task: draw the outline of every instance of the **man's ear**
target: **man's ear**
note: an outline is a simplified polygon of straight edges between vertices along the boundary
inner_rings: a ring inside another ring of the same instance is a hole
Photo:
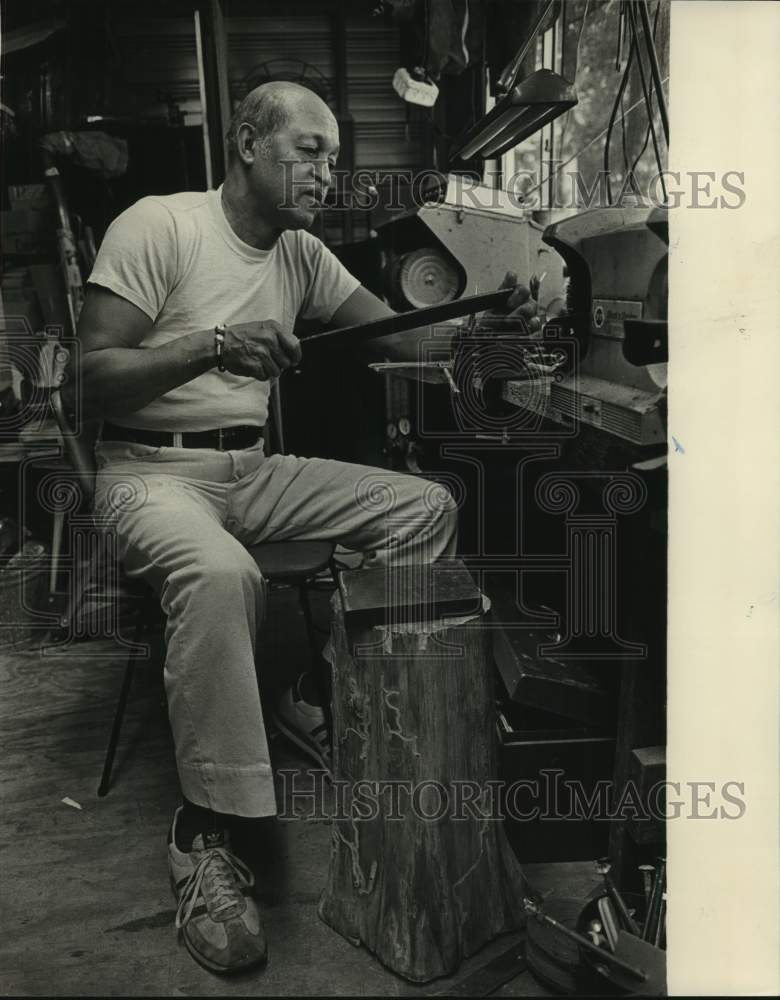
[[[243,163],[250,165],[254,162],[255,154],[256,130],[248,123],[242,123],[237,131],[236,144],[238,155]]]

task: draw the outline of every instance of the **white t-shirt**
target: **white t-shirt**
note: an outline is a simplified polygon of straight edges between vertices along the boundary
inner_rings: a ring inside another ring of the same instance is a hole
[[[232,230],[221,207],[221,190],[145,197],[117,217],[106,232],[89,281],[107,288],[145,312],[154,322],[141,347],[157,347],[188,333],[222,324],[268,321],[291,333],[297,317],[327,321],[360,284],[318,238],[303,230],[285,231],[271,250],[258,250],[244,243]],[[195,431],[241,424],[265,424],[270,383],[213,369],[157,398],[146,407],[113,421],[132,428]]]

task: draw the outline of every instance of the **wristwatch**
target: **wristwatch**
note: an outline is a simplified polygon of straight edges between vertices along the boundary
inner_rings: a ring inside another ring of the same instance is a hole
[[[225,339],[227,328],[224,324],[217,324],[214,329],[216,358],[218,371],[223,372],[227,371],[223,358]]]

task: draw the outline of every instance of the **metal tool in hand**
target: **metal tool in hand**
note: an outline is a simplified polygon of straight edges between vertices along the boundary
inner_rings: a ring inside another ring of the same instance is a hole
[[[397,333],[405,332],[432,325],[463,316],[506,305],[514,289],[508,288],[489,293],[464,297],[430,307],[397,314],[361,324],[316,333],[303,338],[301,342],[307,350],[310,345],[326,346],[330,348],[341,348]]]

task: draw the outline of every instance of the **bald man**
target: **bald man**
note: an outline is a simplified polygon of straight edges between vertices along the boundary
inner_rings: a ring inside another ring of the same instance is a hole
[[[117,218],[107,231],[91,275],[79,326],[82,351],[79,377],[85,415],[104,419],[97,453],[96,509],[113,523],[126,572],[154,585],[167,618],[164,678],[183,803],[175,812],[168,843],[169,866],[178,901],[176,924],[191,955],[213,973],[237,972],[266,961],[267,948],[247,866],[229,849],[231,817],[268,817],[276,813],[273,779],[257,682],[254,642],[267,599],[263,578],[245,546],[268,541],[325,539],[339,542],[377,564],[439,559],[456,551],[456,513],[450,495],[419,478],[351,464],[263,453],[261,431],[267,417],[270,382],[301,359],[301,345],[292,331],[297,318],[315,319],[339,328],[392,314],[390,309],[359,283],[308,229],[322,208],[339,150],[338,124],[327,106],[308,89],[289,83],[269,83],[255,89],[239,104],[228,134],[229,162],[225,182],[218,190],[143,198]],[[283,696],[277,708],[277,724],[322,766],[330,765],[324,714],[304,681]],[[518,287],[509,306],[532,316],[528,290]],[[403,337],[380,343],[384,356],[400,357]]]

